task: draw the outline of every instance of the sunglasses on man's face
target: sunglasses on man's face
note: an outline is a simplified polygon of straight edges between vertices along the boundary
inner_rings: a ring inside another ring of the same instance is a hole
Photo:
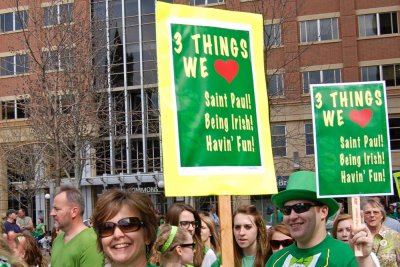
[[[124,233],[133,232],[138,231],[142,226],[143,228],[144,224],[138,217],[126,217],[128,218],[123,218],[118,221],[117,223],[111,222],[106,222],[99,225],[98,230],[99,236],[102,238],[107,237],[113,235],[116,227],[117,227]]]
[[[280,248],[280,246],[285,247],[286,247],[294,243],[294,240],[292,239],[286,239],[282,240],[271,240],[270,242],[272,249],[276,250]]]
[[[284,207],[280,209],[283,214],[286,215],[290,215],[292,210],[293,210],[298,214],[306,212],[312,207],[321,205],[314,203],[307,203],[299,202],[301,203],[296,203],[298,204],[284,206]]]

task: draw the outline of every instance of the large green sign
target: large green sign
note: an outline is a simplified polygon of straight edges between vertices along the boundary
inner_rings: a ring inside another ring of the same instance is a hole
[[[337,196],[391,194],[393,193],[389,139],[385,87],[383,82],[370,82],[366,83],[311,85],[315,146],[315,150],[318,190],[319,196]]]
[[[175,84],[175,96],[177,112],[178,137],[180,152],[180,167],[235,166],[262,166],[256,113],[255,89],[250,49],[250,32],[245,30],[220,28],[209,26],[172,23],[171,28],[173,55],[173,72]]]

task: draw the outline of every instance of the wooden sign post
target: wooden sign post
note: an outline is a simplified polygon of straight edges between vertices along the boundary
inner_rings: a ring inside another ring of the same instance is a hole
[[[233,238],[232,223],[231,196],[219,196],[218,199],[219,214],[220,222],[221,240],[222,266],[227,267],[234,266]]]
[[[353,225],[355,228],[359,228],[363,222],[362,221],[360,207],[360,197],[358,196],[353,196],[355,197],[351,197],[352,209],[352,213]],[[360,245],[356,245],[354,249],[355,255],[356,257],[363,256],[362,250]]]

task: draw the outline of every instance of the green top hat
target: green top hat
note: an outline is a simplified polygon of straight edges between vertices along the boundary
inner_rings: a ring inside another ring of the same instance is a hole
[[[277,208],[282,208],[287,201],[296,200],[304,200],[317,201],[324,204],[328,206],[329,212],[328,217],[329,217],[335,214],[339,207],[338,203],[332,198],[321,198],[317,199],[316,188],[316,179],[315,172],[305,171],[299,171],[290,175],[287,185],[286,190],[282,191],[277,194],[272,196],[272,202]]]

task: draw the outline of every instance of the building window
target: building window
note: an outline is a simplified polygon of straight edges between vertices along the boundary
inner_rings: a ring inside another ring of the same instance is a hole
[[[1,102],[1,112],[2,110],[1,119],[4,120],[9,120],[26,118],[28,117],[26,112],[25,111],[25,100],[21,99],[14,99],[16,100],[2,101]]]
[[[28,56],[29,55],[15,55],[13,56],[9,56],[0,58],[0,76],[8,76],[26,73],[29,71]]]
[[[275,74],[271,75],[267,75],[267,79],[268,87],[267,86],[269,96],[282,96],[284,95],[284,91],[283,74]]]
[[[362,67],[361,70],[361,77],[362,81],[378,81],[383,80],[386,82],[386,86],[389,87],[396,86],[400,86],[400,64],[390,64],[386,65],[370,66]]]
[[[327,19],[309,20],[300,22],[301,43],[319,42],[329,40],[337,40],[339,35],[338,32],[338,18],[329,18]]]
[[[359,33],[360,37],[381,35],[398,33],[397,12],[388,12],[386,13],[382,13],[362,15],[358,17]]]
[[[310,84],[332,83],[339,83],[341,82],[341,78],[340,69],[328,69],[330,70],[325,70],[313,71],[303,72],[303,92],[305,93],[309,93],[309,90]]]
[[[2,33],[15,31],[28,28],[27,27],[28,17],[28,13],[25,9],[24,11],[19,11],[7,13],[0,14],[0,32],[3,32]]]
[[[273,156],[276,157],[280,156],[282,157],[287,155],[286,148],[286,125],[272,125],[271,130],[272,140],[272,144]]]
[[[305,145],[306,155],[313,155],[314,153],[314,148],[313,131],[313,127],[311,123],[305,123],[304,132],[305,130]]]
[[[67,4],[63,4],[55,5],[44,7],[44,25],[46,26],[50,26],[60,24],[69,23],[73,21],[73,6],[72,2]]]
[[[46,71],[57,71],[68,70],[72,69],[74,65],[73,58],[73,49],[65,49],[61,51],[55,50],[49,51],[45,51],[43,57],[43,63],[45,67]]]
[[[400,150],[400,117],[395,117],[397,118],[389,118],[389,122],[390,140],[391,138],[390,142],[391,150]]]
[[[224,3],[224,0],[190,0],[190,5],[206,5],[213,4]]]
[[[281,29],[280,24],[269,24],[264,26],[265,38],[265,46],[267,47],[280,46],[281,44]]]

